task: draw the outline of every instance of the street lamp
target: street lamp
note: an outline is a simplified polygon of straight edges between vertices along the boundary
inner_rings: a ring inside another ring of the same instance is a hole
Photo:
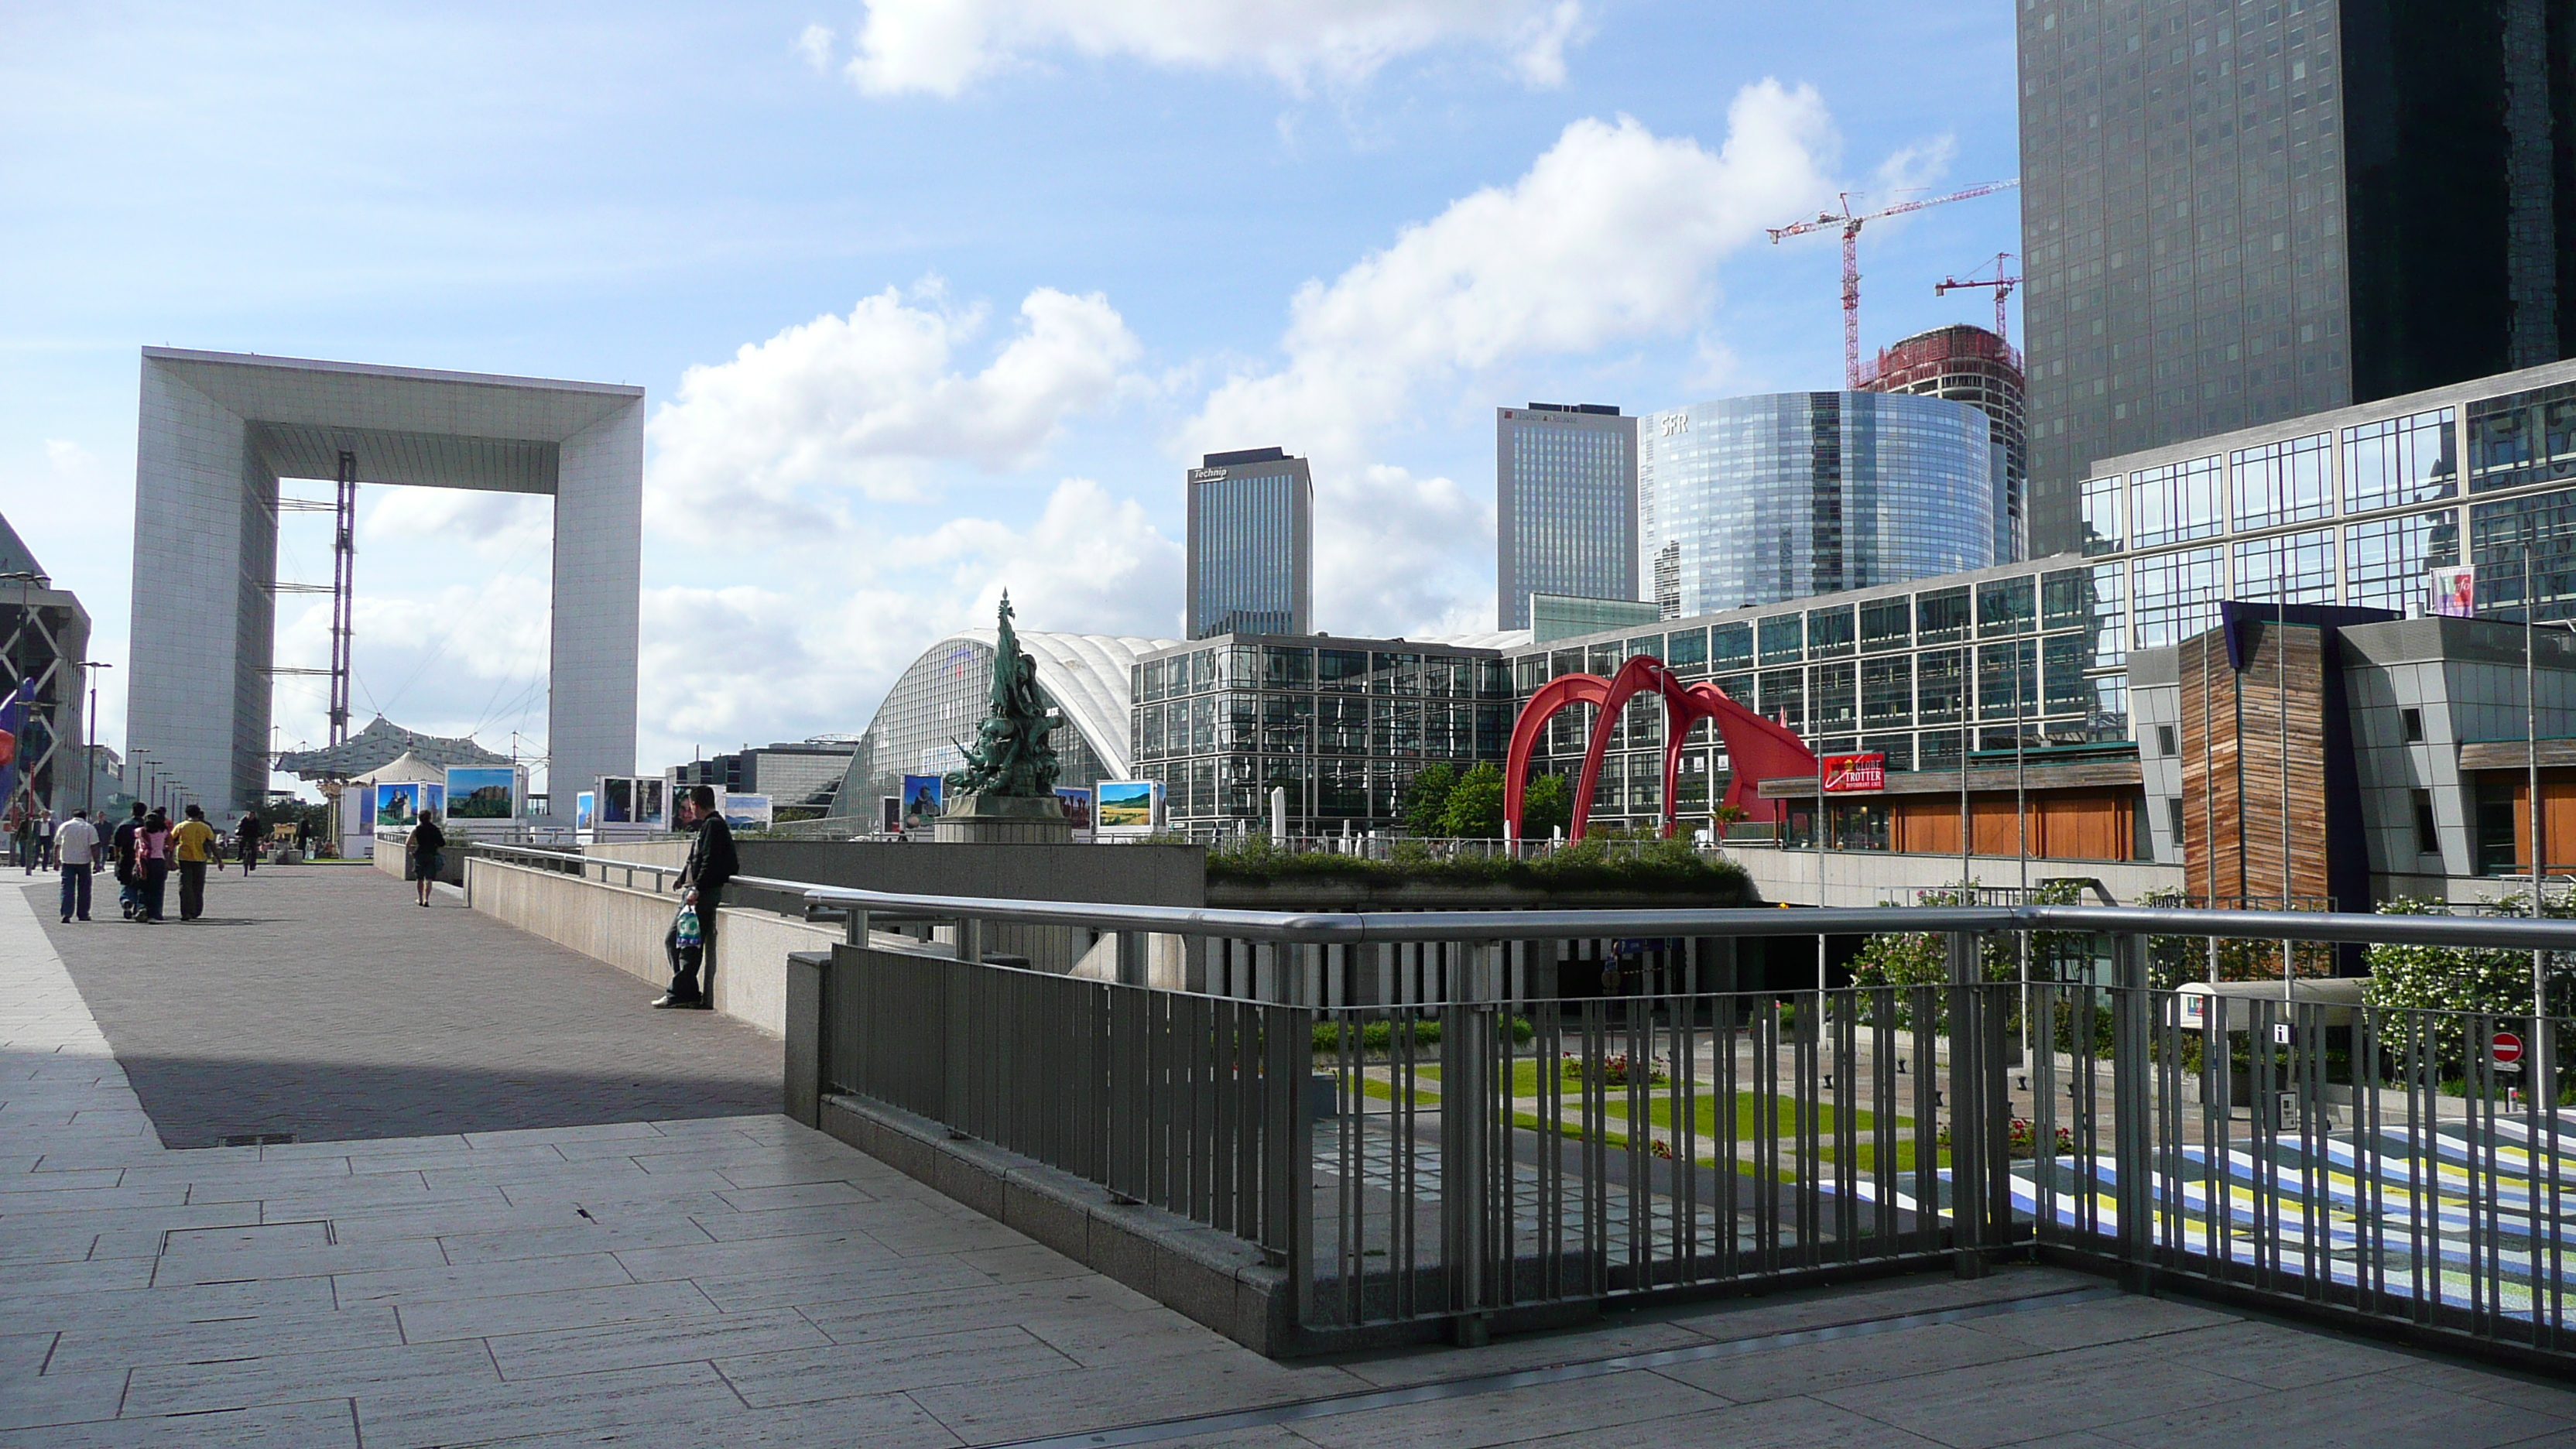
[[[94,675],[89,678],[88,741],[84,757],[83,809],[95,821],[95,785],[97,774],[97,683]],[[109,662],[82,660],[75,667],[84,670],[95,670],[113,668]]]

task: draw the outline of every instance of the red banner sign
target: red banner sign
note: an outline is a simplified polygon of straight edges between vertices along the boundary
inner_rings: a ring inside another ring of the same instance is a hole
[[[1885,787],[1885,758],[1881,752],[1821,756],[1822,788],[1825,793],[1853,793],[1883,791]]]

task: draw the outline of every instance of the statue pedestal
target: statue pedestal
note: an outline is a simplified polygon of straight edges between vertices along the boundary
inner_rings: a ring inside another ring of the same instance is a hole
[[[935,843],[1024,844],[1070,844],[1072,827],[1063,814],[1061,802],[1052,795],[1041,797],[1007,797],[972,793],[959,796],[933,825]]]

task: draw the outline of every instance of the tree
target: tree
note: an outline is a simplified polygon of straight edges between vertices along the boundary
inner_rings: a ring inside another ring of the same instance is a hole
[[[1423,767],[1415,774],[1404,803],[1404,816],[1407,833],[1416,838],[1434,837],[1442,831],[1442,818],[1458,779],[1454,767],[1445,762],[1435,762]]]
[[[1547,839],[1559,828],[1570,828],[1572,812],[1571,791],[1565,776],[1550,774],[1533,777],[1524,792],[1521,837],[1525,839]]]
[[[1504,816],[1504,775],[1499,765],[1489,761],[1478,764],[1464,775],[1450,792],[1439,826],[1449,837],[1491,839],[1501,836]]]

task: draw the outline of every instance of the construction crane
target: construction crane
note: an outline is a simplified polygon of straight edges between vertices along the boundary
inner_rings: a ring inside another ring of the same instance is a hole
[[[1970,277],[1966,279],[1947,277],[1933,288],[1936,296],[1945,296],[1948,291],[1959,289],[1994,288],[1995,334],[2008,342],[2006,303],[2014,288],[2024,280],[2021,276],[2010,275],[2008,264],[2014,257],[2009,252],[1996,255],[1992,265],[1996,275],[1992,278]]]
[[[1906,201],[1866,214],[1854,214],[1849,207],[1855,193],[1841,193],[1839,212],[1820,212],[1814,219],[1767,230],[1775,245],[1787,237],[1807,234],[1831,226],[1841,227],[1843,252],[1842,295],[1847,386],[1856,389],[1862,384],[1858,323],[1859,273],[1857,262],[1857,239],[1865,222],[1991,194],[2019,186],[2018,177],[1969,188],[1943,196]]]

